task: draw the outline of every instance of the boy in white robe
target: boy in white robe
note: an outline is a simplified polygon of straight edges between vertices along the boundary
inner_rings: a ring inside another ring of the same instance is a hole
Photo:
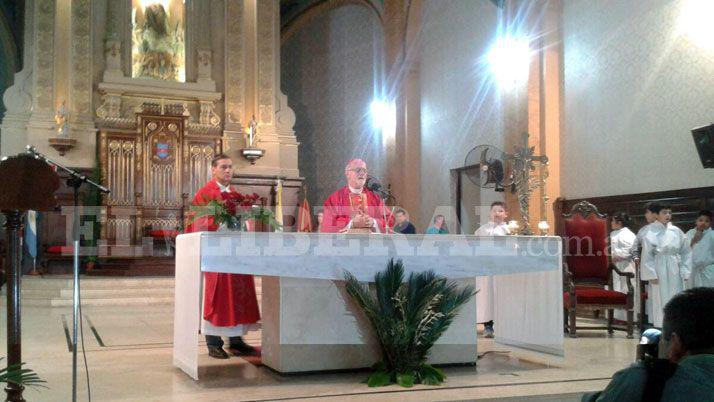
[[[712,212],[705,210],[700,212],[695,223],[696,227],[690,230],[686,234],[687,240],[692,250],[692,272],[688,286],[689,288],[698,287],[714,287],[714,232],[711,228]]]
[[[610,235],[611,258],[613,263],[620,271],[635,274],[635,266],[633,250],[633,246],[636,241],[636,236],[627,226],[630,220],[628,215],[623,212],[613,214],[611,223],[612,231]],[[627,278],[621,276],[615,272],[612,272],[612,290],[624,293],[628,293]],[[639,311],[640,300],[639,299],[639,286],[634,286],[634,312]],[[614,318],[618,320],[626,320],[626,311],[622,310],[614,310]],[[634,278],[630,281],[634,285]]]
[[[634,259],[639,260],[640,258],[642,241],[644,234],[651,224],[655,222],[657,214],[653,213],[651,210],[652,202],[646,206],[644,217],[647,223],[639,229],[637,233],[635,242],[632,247]],[[645,313],[650,320],[652,316],[652,291],[648,282],[645,286],[646,291],[649,296],[645,302]],[[642,281],[641,277],[636,276],[636,280],[635,283],[638,290],[640,289],[640,281]],[[637,274],[641,274],[641,270]],[[639,298],[641,301],[641,296]]]
[[[650,282],[651,288],[650,297],[652,301],[652,321],[655,327],[662,328],[663,306],[675,295],[684,289],[684,281],[689,279],[691,271],[691,249],[685,234],[677,227],[671,224],[671,207],[661,204],[654,204],[651,211],[657,213],[657,220],[648,227],[644,234],[642,241],[641,266],[641,279]]]
[[[642,238],[649,225],[655,222],[657,214],[653,213],[650,208],[654,204],[650,203],[646,207],[644,215],[645,221],[646,219],[646,224],[641,227],[637,232],[636,239],[633,245],[633,256],[638,259],[641,251]]]
[[[485,277],[477,277],[476,280],[478,292],[476,295],[477,311],[477,323],[484,323],[484,336],[489,339],[494,337],[493,323],[494,309],[494,287],[492,275]],[[507,213],[505,207],[505,203],[498,201],[491,204],[490,213],[490,221],[476,229],[475,236],[504,236],[510,234],[506,223]]]

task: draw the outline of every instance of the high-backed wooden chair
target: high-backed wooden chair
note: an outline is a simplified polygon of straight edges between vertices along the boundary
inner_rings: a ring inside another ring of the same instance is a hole
[[[566,328],[571,337],[577,337],[576,312],[586,310],[594,311],[607,310],[607,327],[586,327],[590,329],[607,329],[611,335],[615,329],[625,330],[629,339],[633,333],[634,299],[633,280],[634,274],[620,271],[611,262],[609,256],[609,235],[606,215],[600,214],[594,205],[586,201],[582,201],[572,207],[570,214],[564,214],[563,226],[564,244],[564,301]],[[628,289],[627,294],[612,290],[612,273],[625,277]],[[613,326],[614,309],[626,310],[627,314],[627,324],[625,328]]]

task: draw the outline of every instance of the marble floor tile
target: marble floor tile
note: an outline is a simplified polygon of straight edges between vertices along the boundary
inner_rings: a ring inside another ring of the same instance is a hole
[[[627,340],[622,332],[608,337],[604,331],[581,331],[578,339],[566,339],[566,359],[558,366],[550,366],[518,359],[505,348],[494,344],[492,340],[479,338],[479,358],[477,366],[446,367],[447,381],[440,387],[416,386],[410,389],[393,386],[374,389],[362,384],[369,372],[365,371],[282,376],[264,367],[257,367],[238,357],[222,361],[209,358],[205,353],[201,357],[201,381],[196,382],[172,366],[172,330],[173,306],[84,307],[84,341],[93,401],[222,401],[267,400],[412,401],[472,400],[557,401],[577,401],[582,392],[602,389],[614,372],[633,362],[637,340]],[[28,307],[22,309],[23,360],[47,381],[48,389],[27,389],[24,397],[29,401],[62,401],[71,399],[72,355],[69,350],[65,327],[71,335],[72,308]],[[86,400],[87,390],[84,363],[79,353],[79,400]],[[2,304],[0,323],[3,346],[5,339],[5,310]],[[245,337],[250,344],[258,345],[260,341],[259,331]]]

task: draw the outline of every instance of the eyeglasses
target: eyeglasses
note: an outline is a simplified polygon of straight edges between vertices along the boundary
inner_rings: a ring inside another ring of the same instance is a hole
[[[352,171],[358,174],[365,173],[366,173],[369,171],[365,168],[354,168],[352,169],[348,169],[348,171]]]

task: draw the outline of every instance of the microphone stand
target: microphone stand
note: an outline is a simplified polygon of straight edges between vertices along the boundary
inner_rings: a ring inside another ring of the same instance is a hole
[[[91,180],[85,176],[67,167],[56,162],[45,155],[38,152],[34,146],[27,145],[26,152],[38,159],[67,173],[69,177],[66,182],[68,186],[73,188],[73,224],[72,228],[73,248],[73,326],[72,349],[72,401],[76,402],[77,398],[77,343],[78,321],[80,297],[79,266],[79,249],[80,245],[78,204],[79,206],[79,189],[84,182],[96,188],[101,192],[106,194],[111,193],[109,189]]]
[[[384,208],[382,208],[383,219],[385,226],[385,234],[390,234],[390,230],[388,224],[386,213],[386,201],[390,195],[383,190],[381,184],[373,177],[369,177],[368,180],[371,179],[371,185],[367,185],[367,188],[371,191],[375,193],[380,197],[384,204]]]

